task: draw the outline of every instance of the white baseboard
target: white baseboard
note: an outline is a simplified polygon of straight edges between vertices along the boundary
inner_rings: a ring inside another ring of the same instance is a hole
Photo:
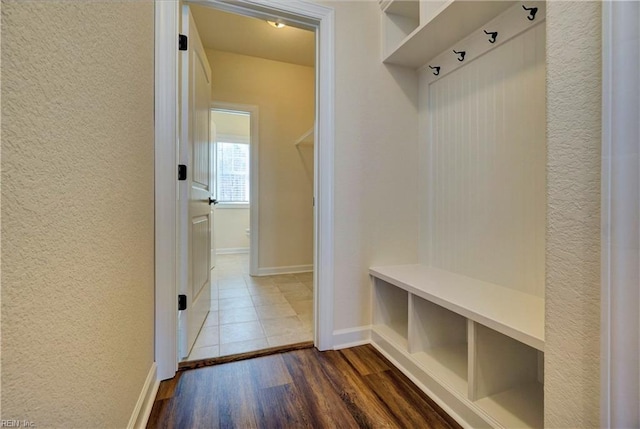
[[[257,276],[261,276],[283,274],[291,274],[309,272],[313,271],[313,263],[308,265],[298,265],[290,266],[274,267],[258,268]]]
[[[364,326],[360,327],[333,331],[333,349],[338,350],[346,348],[358,346],[371,343],[371,326]]]
[[[160,382],[157,378],[157,366],[156,362],[153,362],[146,379],[139,397],[127,426],[128,429],[138,429],[146,427],[158,390]]]
[[[473,425],[455,411],[424,383],[409,370],[392,355],[374,341],[371,341],[371,345],[379,352],[394,366],[399,370],[417,387],[421,390],[448,414],[452,418],[464,428],[485,427],[492,427],[486,422],[478,423],[476,420]]]
[[[248,248],[222,248],[216,249],[216,253],[217,255],[230,254],[240,254],[249,253],[250,248],[246,247]]]

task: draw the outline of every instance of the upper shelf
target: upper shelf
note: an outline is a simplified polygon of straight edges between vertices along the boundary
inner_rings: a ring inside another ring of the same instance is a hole
[[[478,0],[474,1],[456,0],[449,0],[439,9],[433,15],[428,21],[421,24],[400,42],[399,46],[388,54],[383,61],[389,64],[395,64],[416,69],[424,65],[431,59],[461,39],[465,37],[510,7],[517,3],[516,1],[488,1]],[[393,2],[386,8],[387,12],[393,6]]]
[[[415,0],[393,0],[386,3],[382,5],[382,8],[385,13],[389,13],[398,15],[410,18],[418,19],[419,15],[419,2]]]
[[[409,292],[457,313],[539,350],[544,351],[544,299],[515,290],[424,265],[416,264],[392,266],[373,267],[369,270],[371,275],[392,284]]]

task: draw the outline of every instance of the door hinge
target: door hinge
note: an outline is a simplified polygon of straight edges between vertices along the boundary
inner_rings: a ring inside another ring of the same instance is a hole
[[[186,35],[180,34],[179,35],[178,46],[180,51],[186,51],[188,48],[188,38]]]
[[[186,310],[187,308],[187,297],[188,296],[180,294],[182,295],[178,295],[178,309],[179,311]]]
[[[179,164],[178,167],[178,179],[179,181],[183,181],[187,179],[187,166],[182,164]]]

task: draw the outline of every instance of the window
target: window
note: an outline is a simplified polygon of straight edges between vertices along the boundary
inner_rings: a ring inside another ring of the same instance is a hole
[[[250,181],[249,170],[249,145],[241,143],[232,143],[220,141],[217,144],[217,198],[220,203],[245,204],[249,204],[249,185]]]
[[[212,159],[214,174],[214,194],[219,203],[218,208],[248,208],[250,201],[250,132],[251,117],[249,112],[213,108],[211,112],[211,127],[215,145]]]

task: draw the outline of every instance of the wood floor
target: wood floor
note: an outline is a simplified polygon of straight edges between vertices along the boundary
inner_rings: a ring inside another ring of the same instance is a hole
[[[148,428],[272,428],[276,429],[295,428],[460,428],[457,424],[371,346],[366,345],[338,351],[319,352],[316,348],[311,348],[179,372],[173,379],[162,382],[148,423]]]

